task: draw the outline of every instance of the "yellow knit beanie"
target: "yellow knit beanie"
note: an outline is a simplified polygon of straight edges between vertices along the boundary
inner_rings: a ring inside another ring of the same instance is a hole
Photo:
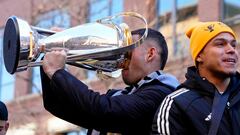
[[[186,32],[187,37],[190,38],[190,50],[192,57],[195,63],[196,61],[196,59],[201,50],[202,50],[209,41],[219,34],[225,32],[232,34],[234,37],[235,39],[236,37],[236,36],[232,29],[225,24],[221,22],[198,22],[198,23],[190,27]],[[196,63],[195,64],[196,66]]]

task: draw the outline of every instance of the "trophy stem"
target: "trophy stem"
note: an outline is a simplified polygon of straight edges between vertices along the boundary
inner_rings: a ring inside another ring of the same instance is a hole
[[[28,67],[33,67],[42,66],[42,61],[37,61],[39,62],[29,62]]]

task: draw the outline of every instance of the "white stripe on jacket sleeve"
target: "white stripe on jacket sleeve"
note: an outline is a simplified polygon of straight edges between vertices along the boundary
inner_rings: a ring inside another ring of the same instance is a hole
[[[174,99],[176,97],[190,90],[183,88],[180,89],[168,95],[163,101],[160,107],[157,118],[157,123],[158,133],[165,135],[170,135],[169,124],[168,117],[169,119],[169,112]]]

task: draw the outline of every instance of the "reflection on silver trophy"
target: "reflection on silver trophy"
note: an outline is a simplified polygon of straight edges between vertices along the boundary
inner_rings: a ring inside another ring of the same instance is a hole
[[[67,64],[73,65],[78,67],[96,71],[113,77],[120,75],[120,71],[126,60],[125,55],[130,51],[142,43],[145,38],[146,38],[148,29],[146,19],[139,14],[132,12],[124,12],[117,15],[104,18],[92,23],[88,23],[74,27],[58,32],[31,26],[25,21],[12,15],[7,21],[4,31],[3,46],[3,54],[6,70],[11,74],[25,70],[29,67],[40,66],[41,62],[40,54],[44,54],[54,48],[61,48],[67,50]],[[132,41],[131,32],[131,28],[123,19],[119,24],[117,20],[122,17],[125,17],[137,19],[143,23],[145,28],[145,34],[137,41]]]

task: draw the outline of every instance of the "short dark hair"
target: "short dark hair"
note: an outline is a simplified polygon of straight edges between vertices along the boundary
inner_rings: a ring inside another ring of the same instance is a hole
[[[2,120],[7,121],[8,119],[8,111],[6,105],[2,102],[0,100],[0,120]]]
[[[148,28],[148,34],[146,39],[150,39],[154,40],[159,46],[160,48],[160,69],[163,70],[166,64],[168,57],[168,49],[167,44],[163,35],[158,31],[154,30],[150,28]],[[136,30],[135,30],[131,32],[133,34],[131,35],[137,34],[141,36],[145,33],[145,29],[138,29]]]

